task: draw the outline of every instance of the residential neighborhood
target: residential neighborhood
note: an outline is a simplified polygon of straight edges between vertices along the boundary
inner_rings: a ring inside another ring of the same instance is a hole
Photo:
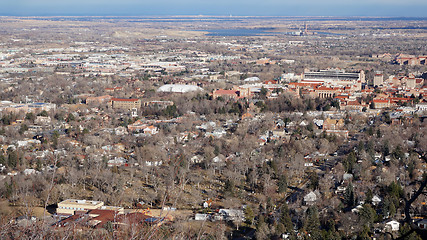
[[[158,18],[36,17],[1,17],[0,54],[0,217],[4,239],[75,239],[388,239],[426,239],[427,213],[425,188],[427,184],[427,80],[425,19],[405,19],[401,21],[367,18],[362,21],[327,18],[311,19],[289,18],[237,17],[223,18],[198,16],[185,18],[173,17]],[[243,35],[237,31],[262,31],[253,26],[274,26],[272,32]],[[216,35],[220,26],[231,33]]]

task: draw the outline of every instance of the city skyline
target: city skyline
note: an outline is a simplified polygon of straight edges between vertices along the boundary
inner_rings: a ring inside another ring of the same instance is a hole
[[[131,16],[164,15],[224,15],[247,16],[379,16],[402,17],[427,17],[427,2],[419,0],[401,1],[394,0],[390,1],[379,0],[371,1],[362,0],[355,2],[331,0],[320,1],[306,0],[295,2],[289,1],[267,0],[261,3],[253,0],[244,1],[240,0],[234,1],[230,1],[220,0],[215,2],[191,0],[175,1],[168,0],[150,1],[122,0],[124,1],[109,0],[105,1],[95,0],[84,1],[80,0],[72,1],[63,1],[59,2],[51,0],[42,0],[38,1],[20,0],[16,1],[8,0],[3,0],[0,4],[0,16]]]

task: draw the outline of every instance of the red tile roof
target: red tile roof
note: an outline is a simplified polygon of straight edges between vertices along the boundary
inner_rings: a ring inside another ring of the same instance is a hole
[[[373,102],[380,103],[387,103],[390,101],[387,99],[374,99]]]

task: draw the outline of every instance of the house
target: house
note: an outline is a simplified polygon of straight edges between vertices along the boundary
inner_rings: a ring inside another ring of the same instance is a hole
[[[140,120],[138,120],[132,124],[129,124],[127,127],[130,132],[142,130],[146,128],[147,126],[148,125],[144,123]]]
[[[213,201],[210,199],[208,200],[203,203],[203,207],[206,208],[210,207],[212,205]]]
[[[363,206],[361,205],[359,205],[357,206],[352,209],[351,210],[352,213],[359,213],[362,208],[363,210]]]
[[[392,220],[390,221],[385,223],[385,230],[394,231],[399,231],[400,223],[394,220]]]
[[[415,223],[419,229],[423,230],[427,230],[427,219],[423,219],[419,220],[416,222]]]
[[[144,134],[149,135],[154,135],[158,133],[159,133],[159,129],[157,127],[150,125],[152,126],[147,126],[147,127],[143,129]]]
[[[419,111],[427,111],[427,103],[418,103],[420,104],[416,104],[416,109]]]
[[[225,156],[221,154],[217,156],[212,159],[213,164],[214,163],[218,163],[226,161],[225,160]]]
[[[191,157],[190,162],[193,163],[201,163],[203,159],[203,157],[199,155],[194,155],[196,156]]]
[[[302,123],[298,124],[303,127],[304,127],[308,125],[307,121],[304,120],[300,122]]]
[[[372,204],[375,206],[378,205],[382,200],[378,197],[380,196],[374,195],[376,196],[373,196],[372,200]]]
[[[218,213],[220,217],[222,220],[229,221],[244,221],[245,219],[244,213],[243,210],[233,209],[220,209]]]
[[[25,169],[23,172],[24,175],[30,175],[38,173],[39,172],[34,169]]]
[[[123,89],[123,87],[118,87],[116,86],[112,88],[105,88],[105,91],[108,92],[112,92],[119,91]]]
[[[34,122],[36,123],[34,124],[43,125],[49,124],[51,123],[51,119],[48,115],[47,117],[41,116],[37,116]]]
[[[313,191],[311,191],[311,192],[304,196],[303,201],[305,205],[311,205],[315,204],[318,199],[318,192],[317,194]]]
[[[147,167],[156,166],[158,166],[162,165],[163,162],[160,160],[155,161],[157,160],[155,160],[151,160],[153,161],[146,161],[145,164]]]
[[[121,166],[126,165],[127,160],[122,157],[115,157],[115,158],[108,161],[107,164],[108,167]]]
[[[120,126],[116,128],[115,127],[114,131],[116,135],[126,135],[128,133],[125,127],[121,126]]]
[[[27,140],[17,141],[16,140],[16,145],[19,147],[26,147],[32,145],[37,145],[41,144],[41,141],[40,140],[30,139],[25,139]]]
[[[248,112],[244,113],[241,117],[242,120],[248,119],[252,119],[253,118],[252,114],[251,114]]]
[[[320,129],[323,128],[324,120],[318,119],[313,119],[314,124]]]
[[[256,65],[272,65],[276,64],[276,61],[274,60],[269,59],[271,58],[263,58],[259,59],[255,61]]]
[[[226,135],[228,133],[222,128],[216,128],[214,131],[206,133],[205,135],[206,137],[210,137],[211,136],[216,138],[220,138]]]
[[[351,181],[349,180],[353,179],[353,174],[349,173],[345,173],[344,175],[343,173],[343,180],[346,181]]]
[[[348,138],[349,132],[348,130],[326,130],[326,132],[325,130],[326,134],[330,135],[334,135],[345,138]]]
[[[204,221],[208,220],[209,216],[208,214],[202,214],[199,213],[195,214],[195,219],[193,220],[200,221]]]
[[[198,137],[198,133],[196,132],[192,132],[186,131],[181,133],[180,133],[177,138],[178,141],[181,142],[188,142],[189,140],[193,140],[197,138]]]

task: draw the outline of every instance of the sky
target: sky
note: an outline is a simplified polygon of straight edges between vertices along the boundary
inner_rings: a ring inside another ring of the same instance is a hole
[[[237,16],[380,16],[403,17],[427,17],[427,0],[0,0],[0,15],[3,16],[145,16],[168,15],[219,15],[226,16],[230,15]]]

